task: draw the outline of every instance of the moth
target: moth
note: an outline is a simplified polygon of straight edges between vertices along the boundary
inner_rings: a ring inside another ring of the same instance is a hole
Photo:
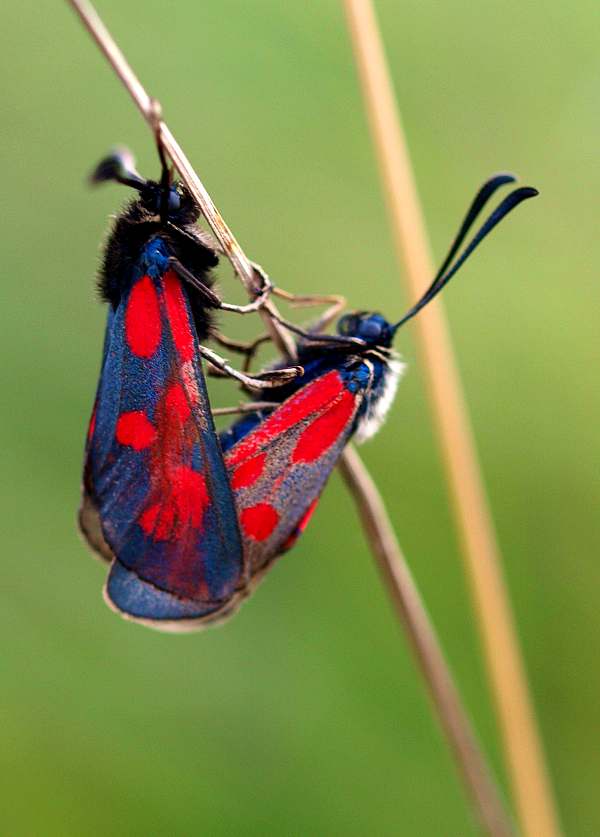
[[[298,373],[295,367],[257,379],[236,370],[204,344],[209,337],[215,337],[214,312],[218,309],[247,314],[258,309],[268,296],[269,284],[264,276],[253,301],[244,307],[223,303],[215,291],[212,270],[219,260],[212,240],[195,225],[200,213],[185,186],[173,182],[159,142],[162,172],[160,181],[145,180],[136,172],[130,152],[118,150],[100,162],[92,176],[92,182],[116,181],[134,188],[139,195],[116,217],[105,247],[99,279],[100,295],[109,306],[100,376],[86,444],[79,526],[92,549],[111,564],[104,595],[109,605],[125,616],[167,630],[180,630],[224,615],[246,591],[251,571],[244,552],[233,495],[209,404],[201,358],[249,387],[269,387]]]
[[[290,548],[307,525],[325,485],[344,448],[352,438],[362,441],[374,435],[386,417],[394,398],[404,366],[392,347],[397,331],[435,298],[489,233],[520,203],[538,194],[532,187],[517,188],[508,195],[490,215],[461,254],[457,254],[485,204],[500,187],[515,180],[511,174],[499,174],[488,179],[477,192],[445,259],[425,293],[397,322],[391,322],[379,313],[362,311],[345,315],[338,322],[336,336],[303,330],[286,323],[299,336],[298,359],[305,374],[269,393],[273,408],[243,416],[220,436],[240,524],[243,547],[255,581],[261,577],[275,558]]]

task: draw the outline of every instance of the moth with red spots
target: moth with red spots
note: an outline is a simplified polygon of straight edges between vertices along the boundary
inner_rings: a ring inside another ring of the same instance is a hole
[[[353,436],[361,441],[373,435],[381,425],[392,403],[403,367],[391,346],[397,330],[433,299],[458,270],[479,244],[503,218],[521,202],[536,195],[536,189],[524,187],[512,191],[491,214],[461,254],[457,255],[468,233],[485,204],[501,185],[516,180],[511,174],[499,174],[486,181],[477,193],[446,257],[430,286],[419,301],[394,325],[378,313],[360,312],[341,317],[337,335],[326,335],[290,327],[299,334],[298,361],[305,370],[302,376],[272,392],[268,399],[281,403],[270,412],[261,410],[240,419],[220,436],[239,517],[244,550],[254,578],[258,579],[278,555],[290,548],[306,526],[329,476],[344,448]]]
[[[267,297],[269,286],[258,289],[255,301],[243,307],[224,304],[214,291],[211,271],[218,261],[212,240],[195,227],[199,212],[183,184],[173,185],[160,147],[163,172],[160,182],[146,181],[135,171],[130,153],[119,150],[101,162],[92,176],[94,182],[112,180],[134,187],[140,195],[117,217],[106,246],[99,282],[101,295],[109,305],[101,373],[86,446],[80,526],[92,549],[112,563],[104,594],[109,604],[130,618],[166,629],[180,629],[223,616],[245,592],[250,573],[241,541],[234,501],[212,417],[200,360],[202,356],[251,387],[277,383],[278,373],[258,383],[250,376],[239,373],[202,344],[212,333],[212,309],[220,308],[243,313],[256,310]],[[297,370],[286,370],[281,380],[287,380]]]

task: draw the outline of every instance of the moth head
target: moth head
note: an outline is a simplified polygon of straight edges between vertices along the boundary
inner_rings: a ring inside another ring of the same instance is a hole
[[[360,311],[345,315],[339,320],[337,328],[339,336],[359,338],[364,341],[366,345],[387,347],[391,346],[394,332],[392,326],[380,313]]]
[[[89,180],[94,185],[105,182],[117,182],[135,189],[139,192],[141,205],[152,215],[160,215],[163,220],[176,220],[181,209],[182,196],[179,186],[168,181],[164,178],[159,182],[144,179],[136,170],[134,157],[128,149],[123,147],[117,147],[101,160],[91,174]]]

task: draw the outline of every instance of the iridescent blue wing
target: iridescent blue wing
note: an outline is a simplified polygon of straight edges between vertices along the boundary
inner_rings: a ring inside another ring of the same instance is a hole
[[[132,285],[109,316],[101,377],[87,443],[82,514],[82,527],[92,546],[103,555],[114,557],[105,591],[108,602],[125,615],[164,628],[176,628],[194,620],[209,621],[232,608],[245,583],[245,567],[235,507],[211,414],[199,357],[197,340],[186,290],[174,272],[168,269],[168,251],[158,237],[145,246],[140,264],[134,269]]]

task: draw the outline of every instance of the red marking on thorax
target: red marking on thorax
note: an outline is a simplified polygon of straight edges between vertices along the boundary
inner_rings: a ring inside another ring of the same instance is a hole
[[[277,525],[279,521],[279,516],[276,510],[268,503],[260,503],[242,510],[240,514],[240,522],[242,529],[246,536],[256,541],[264,541],[270,536]]]
[[[150,277],[145,275],[132,287],[125,314],[125,331],[127,343],[134,354],[139,357],[150,358],[158,348],[161,336],[161,320],[157,294],[153,283]]]
[[[131,446],[134,450],[139,451],[148,447],[156,440],[156,430],[151,422],[143,411],[122,412],[117,421],[115,435],[117,442],[123,445]]]
[[[239,489],[248,487],[258,480],[264,469],[266,457],[266,452],[250,459],[238,466],[230,477],[230,484],[233,489]]]
[[[312,462],[319,458],[337,439],[348,423],[353,414],[355,407],[355,397],[346,389],[339,400],[332,407],[317,418],[303,431],[298,440],[292,454],[292,463]]]
[[[193,359],[195,353],[194,344],[194,339],[188,316],[185,298],[178,278],[174,272],[170,270],[165,273],[163,280],[167,313],[175,347],[182,361],[188,361]]]
[[[328,373],[321,378],[307,385],[295,395],[290,398],[257,428],[237,443],[226,458],[226,462],[229,468],[253,455],[266,442],[276,437],[326,405],[337,396],[346,391],[339,373],[335,370]]]

